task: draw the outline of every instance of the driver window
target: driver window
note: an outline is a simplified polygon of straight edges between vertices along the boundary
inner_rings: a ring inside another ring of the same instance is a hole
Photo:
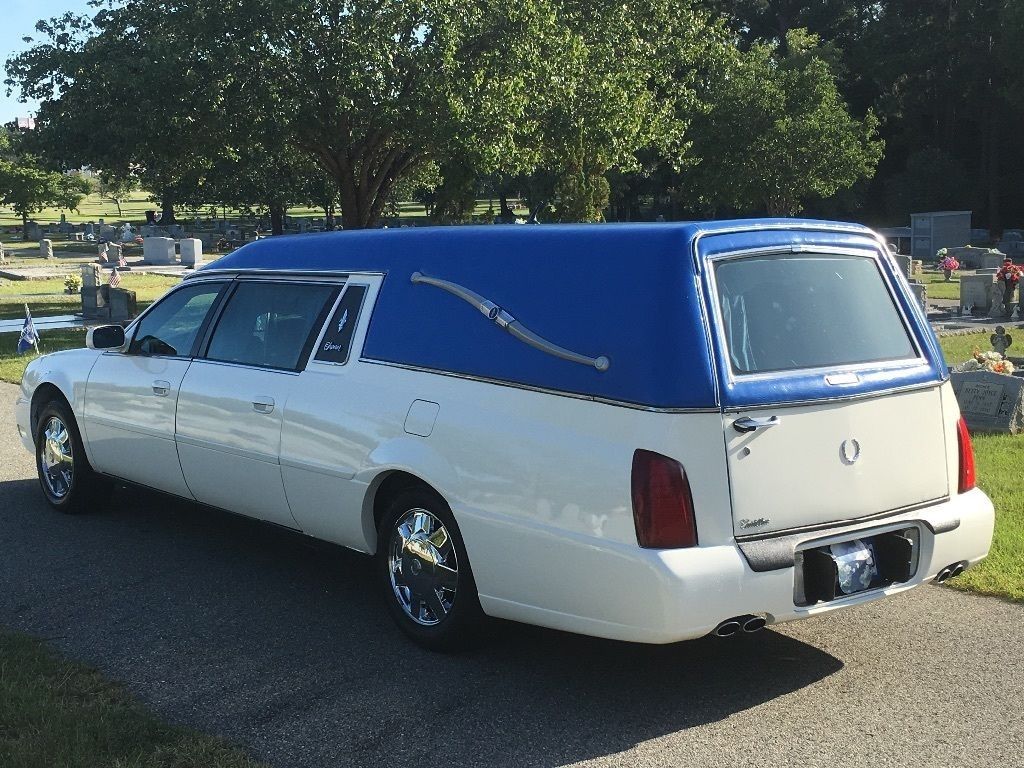
[[[189,356],[205,319],[225,283],[203,283],[180,288],[163,299],[144,316],[138,325],[132,342],[128,350],[130,354],[173,356]]]

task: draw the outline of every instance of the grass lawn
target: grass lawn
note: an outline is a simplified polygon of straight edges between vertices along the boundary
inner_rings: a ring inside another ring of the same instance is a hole
[[[55,656],[41,642],[0,630],[0,765],[15,768],[52,768],[56,766],[86,768],[257,768],[257,764],[240,750],[201,734],[162,723],[116,684],[106,681],[97,672]]]
[[[972,437],[975,450],[979,486],[992,498],[996,511],[996,528],[991,554],[981,564],[949,582],[954,587],[1024,601],[1024,485],[1021,478],[1021,471],[1024,466],[1024,435],[989,435],[979,434]],[[940,343],[947,361],[951,365],[966,361],[976,347],[983,350],[990,349],[988,332],[964,335],[940,337]]]
[[[927,284],[927,295],[929,299],[959,299],[960,295],[960,287],[959,272],[955,272],[953,277],[949,283],[945,282],[944,274],[940,272],[932,272],[926,271],[917,278]]]
[[[24,304],[28,304],[34,318],[75,313],[81,309],[78,295],[63,294],[63,279],[36,281],[3,281],[0,285],[0,319],[20,319],[24,317]],[[20,383],[26,366],[36,356],[33,352],[17,355],[17,345],[20,333],[0,333],[0,380],[15,383]],[[178,282],[177,278],[154,275],[131,274],[125,273],[122,279],[122,288],[136,291],[139,311],[146,307]],[[41,329],[40,352],[44,353],[85,346],[85,331],[81,328],[55,330]]]

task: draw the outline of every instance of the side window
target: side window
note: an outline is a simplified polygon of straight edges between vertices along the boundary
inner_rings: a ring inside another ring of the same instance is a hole
[[[314,327],[319,328],[328,303],[337,295],[337,287],[331,285],[261,282],[241,282],[230,297],[214,331],[206,356],[211,360],[282,369],[296,369],[302,359]]]
[[[189,356],[212,306],[226,284],[222,282],[214,283],[205,282],[180,288],[159,301],[140,321],[128,350],[128,354],[177,356]]]

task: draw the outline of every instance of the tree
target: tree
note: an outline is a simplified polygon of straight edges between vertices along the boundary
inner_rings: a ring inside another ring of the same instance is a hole
[[[720,72],[709,87],[707,113],[695,119],[691,135],[696,164],[683,173],[684,194],[703,210],[731,209],[744,212],[763,211],[771,215],[792,215],[800,211],[808,199],[828,197],[862,179],[871,177],[882,155],[883,143],[876,138],[878,120],[870,110],[862,121],[850,116],[828,64],[816,54],[817,39],[803,30],[790,30],[787,35],[788,55],[782,55],[778,45],[755,43],[746,53],[738,53],[732,66]]]
[[[130,198],[131,194],[139,190],[137,181],[132,176],[115,176],[107,172],[100,174],[99,192],[101,196],[113,201],[117,207],[119,218],[123,218],[122,204]]]
[[[87,180],[78,175],[57,173],[43,169],[31,157],[23,157],[17,160],[0,160],[0,203],[11,207],[22,219],[23,240],[28,240],[27,223],[30,216],[49,207],[76,211],[83,198],[89,193],[91,188]]]

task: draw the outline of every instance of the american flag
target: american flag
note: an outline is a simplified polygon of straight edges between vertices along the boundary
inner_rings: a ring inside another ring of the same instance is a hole
[[[19,355],[34,347],[38,354],[38,342],[41,338],[35,328],[27,303],[25,306],[26,317],[19,340],[17,350]]]
[[[109,276],[108,281],[108,285],[112,288],[119,288],[121,281],[117,269],[113,267]]]
[[[118,263],[118,267],[128,267],[127,262],[122,252],[119,256]]]

